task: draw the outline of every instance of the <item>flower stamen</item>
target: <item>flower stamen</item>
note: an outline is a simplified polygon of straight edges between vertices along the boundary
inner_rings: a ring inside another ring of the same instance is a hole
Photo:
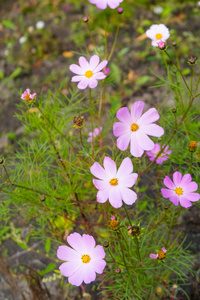
[[[87,255],[83,255],[81,258],[83,263],[87,264],[88,263],[89,263],[91,259],[89,255],[85,254]]]
[[[86,70],[85,77],[90,78],[93,76],[93,72],[90,70],[88,70],[87,72]]]
[[[134,122],[131,126],[131,131],[137,131],[139,128],[139,126],[135,123]]]
[[[118,179],[116,178],[112,178],[114,179],[111,179],[109,183],[114,186],[118,185]]]
[[[177,193],[175,194],[182,195],[183,195],[183,189],[180,187],[176,187],[176,189],[174,191]]]
[[[156,35],[156,39],[159,40],[162,38],[162,34],[158,33]]]
[[[30,97],[30,94],[27,94],[25,97],[26,102],[27,101],[32,100]]]

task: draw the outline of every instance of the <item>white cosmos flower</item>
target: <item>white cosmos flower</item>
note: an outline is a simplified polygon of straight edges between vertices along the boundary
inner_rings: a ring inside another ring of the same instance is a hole
[[[161,24],[157,25],[152,25],[149,30],[146,31],[146,35],[152,40],[152,46],[157,47],[160,41],[165,42],[166,42],[170,35],[169,30],[164,24]]]

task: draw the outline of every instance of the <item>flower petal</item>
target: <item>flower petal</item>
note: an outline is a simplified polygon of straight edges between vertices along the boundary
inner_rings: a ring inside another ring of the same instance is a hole
[[[197,183],[193,181],[188,184],[182,184],[184,183],[182,179],[180,187],[181,186],[183,188],[184,192],[188,193],[189,192],[193,192],[197,190],[198,188],[198,187]]]
[[[131,109],[131,116],[133,123],[136,123],[141,116],[145,105],[146,104],[142,101],[136,101],[136,102],[132,104]]]
[[[180,172],[176,171],[173,175],[173,180],[176,187],[180,187],[182,175]]]
[[[67,246],[63,245],[61,247],[60,245],[57,251],[57,257],[62,260],[67,261],[72,261],[80,259],[80,253],[79,253],[73,249]]]
[[[96,80],[101,80],[106,78],[106,76],[103,72],[99,72],[94,74],[93,73],[93,78],[98,79]]]
[[[105,155],[103,162],[104,167],[106,172],[110,179],[115,178],[116,178],[117,168],[116,169],[116,164],[110,157],[106,156]]]
[[[109,178],[104,168],[97,162],[96,162],[91,166],[90,171],[90,172],[96,177],[103,180],[109,180]]]
[[[156,109],[155,108],[151,108],[145,112],[139,119],[137,123],[139,126],[142,125],[143,125],[143,126],[154,122],[158,120],[160,116],[159,115]]]
[[[103,69],[104,69],[108,62],[109,61],[105,60],[101,62],[93,71],[93,73],[96,73],[102,70]]]
[[[130,150],[131,154],[135,157],[141,157],[143,155],[144,151],[139,144],[138,139],[137,141],[137,136],[135,134],[131,134],[131,139]]]
[[[187,198],[182,196],[181,198],[180,196],[180,205],[185,208],[191,207],[192,205],[192,204]]]
[[[81,254],[86,251],[86,247],[84,243],[83,239],[81,235],[75,232],[71,234],[67,237],[67,241],[69,245],[73,248],[79,253]]]
[[[81,270],[80,270],[83,274],[83,279],[86,284],[88,284],[95,280],[96,278],[96,274],[93,268],[93,266],[92,262],[91,262],[87,264],[83,264]]]
[[[152,136],[159,137],[163,135],[164,133],[164,129],[160,126],[156,124],[150,124],[148,125],[142,126],[142,130],[147,134]]]
[[[91,71],[92,71],[96,68],[99,63],[100,59],[98,55],[93,55],[90,59],[89,63]]]
[[[71,275],[68,279],[69,283],[73,284],[71,285],[79,286],[81,285],[84,279],[82,269],[83,264],[81,264],[79,269]]]
[[[79,64],[82,70],[83,70],[83,74],[85,74],[86,71],[90,70],[90,66],[88,62],[85,57],[81,56],[80,58],[79,56]]]
[[[79,82],[77,86],[79,89],[83,89],[87,88],[87,87],[89,83],[89,79],[84,77],[84,79],[83,79]]]
[[[126,187],[121,187],[119,188],[120,190],[123,201],[128,205],[132,205],[135,202],[137,198],[137,194],[133,191],[130,189]]]
[[[93,258],[98,261],[99,261],[104,258],[105,258],[105,254],[106,255],[104,250],[102,246],[98,245],[94,248],[93,254]]]
[[[131,129],[129,124],[124,123],[120,122],[116,122],[113,126],[113,134],[117,137],[118,137],[127,133],[131,134]]]
[[[179,196],[177,195],[173,195],[175,196],[170,196],[170,198],[169,198],[172,203],[176,206],[179,204]]]
[[[175,192],[173,190],[162,188],[161,191],[164,198],[170,198],[170,197],[175,195]]]
[[[78,261],[74,261],[66,262],[60,265],[59,269],[62,274],[67,277],[71,276],[75,273],[80,269],[82,263],[81,259]]]
[[[109,201],[111,205],[115,208],[118,208],[122,206],[122,199],[121,194],[117,187],[112,187],[109,191]]]
[[[190,201],[195,202],[199,200],[200,198],[200,194],[198,193],[185,193],[184,196]]]
[[[85,73],[78,65],[74,64],[72,64],[72,66],[71,64],[69,68],[70,70],[70,71],[76,74],[80,75],[84,75]]]
[[[152,253],[148,256],[150,256],[150,258],[157,259],[158,255]]]
[[[129,111],[127,107],[123,107],[121,108],[117,111],[116,117],[121,121],[121,122],[126,123],[130,125],[132,125],[133,122]]]
[[[89,87],[90,88],[94,88],[98,85],[98,81],[93,77],[89,78],[89,85],[88,83]]]
[[[81,81],[85,79],[85,76],[76,75],[78,76],[73,76],[71,80],[71,82],[77,82]]]
[[[173,191],[176,187],[172,181],[167,175],[166,177],[165,177],[163,182],[166,187],[170,189],[173,189]]]
[[[98,191],[97,196],[97,202],[102,203],[104,203],[108,200],[109,196],[109,189],[104,189],[106,190],[102,190]]]
[[[86,254],[90,255],[90,251],[92,253],[95,247],[96,243],[93,237],[94,236],[91,236],[87,234],[83,234],[82,237],[84,244],[85,242],[86,250],[87,253]]]
[[[103,260],[96,260],[92,262],[92,267],[96,273],[101,274],[102,274],[104,269],[106,265],[106,262]]]
[[[131,174],[122,176],[120,178],[118,177],[119,178],[118,183],[121,189],[121,186],[129,188],[133,186],[135,183],[138,177],[138,174],[134,173]]]
[[[127,149],[130,142],[131,136],[131,132],[129,132],[125,134],[118,137],[117,142],[117,147],[122,151],[126,150]]]
[[[123,177],[125,175],[130,175],[128,174],[132,173],[133,169],[133,165],[131,159],[128,157],[127,157],[124,159],[123,160],[118,170],[117,174],[117,178]]]
[[[136,137],[138,142],[140,146],[143,150],[152,150],[154,147],[154,143],[142,130],[137,132],[136,133]]]
[[[94,179],[93,178],[93,182],[95,186],[98,190],[103,190],[110,187],[110,184],[107,182],[102,180]]]

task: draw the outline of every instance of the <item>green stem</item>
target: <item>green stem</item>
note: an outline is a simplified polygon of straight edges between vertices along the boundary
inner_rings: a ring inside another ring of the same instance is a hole
[[[128,212],[125,205],[123,201],[122,200],[124,210],[125,210],[126,215],[128,219],[130,226],[132,226],[132,224],[130,218],[128,214]]]
[[[141,262],[141,259],[139,245],[138,238],[136,237],[134,237],[134,241],[136,246],[137,252],[138,257],[140,262]]]
[[[79,130],[80,136],[80,141],[83,148],[84,148],[82,137],[82,131],[80,126]]]
[[[190,167],[190,173],[192,176],[192,172],[193,158],[193,152],[191,152],[191,156]]]
[[[104,24],[105,38],[105,58],[107,59],[108,52],[107,47],[107,21],[106,16],[106,12],[104,9]]]
[[[95,41],[92,34],[90,27],[88,22],[87,21],[87,25],[90,36],[96,50],[99,56],[100,57],[101,57],[100,53],[98,49]]]
[[[108,61],[110,61],[112,57],[115,47],[116,44],[119,31],[119,22],[118,22],[116,31],[115,36],[115,37],[112,48],[110,54],[108,58]]]
[[[164,51],[169,58],[170,60],[174,65],[180,74],[185,84],[185,85],[187,88],[191,96],[192,94],[192,93],[183,75],[180,69],[171,57],[165,49]]]

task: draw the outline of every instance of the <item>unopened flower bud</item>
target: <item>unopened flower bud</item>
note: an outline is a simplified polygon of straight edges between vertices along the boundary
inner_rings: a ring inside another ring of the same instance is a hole
[[[194,65],[196,62],[197,58],[195,57],[190,57],[192,58],[188,59],[188,63],[191,65]]]
[[[113,220],[117,219],[116,218],[113,214],[110,219]]]
[[[195,141],[191,141],[189,145],[189,151],[191,152],[195,152],[197,147],[197,142]]]
[[[172,46],[175,47],[177,46],[177,43],[176,42],[172,42]]]
[[[171,111],[173,111],[171,112],[175,114],[177,111],[176,107],[175,109],[174,107]]]
[[[103,247],[107,248],[108,246],[109,248],[109,243],[106,241],[103,243]]]
[[[3,164],[4,163],[4,159],[0,158],[0,164]]]
[[[40,200],[41,201],[43,201],[41,202],[45,201],[45,196],[43,195],[41,195]]]
[[[118,13],[121,14],[123,13],[123,8],[121,7],[118,8]]]
[[[84,18],[83,16],[83,20],[86,24],[87,23],[89,19],[87,19],[89,18],[85,16]]]
[[[133,225],[135,226],[128,226],[128,234],[131,234],[133,236],[138,236],[140,233],[140,228],[141,227],[137,226]]]
[[[164,50],[166,48],[165,43],[166,42],[160,41],[158,44],[158,46],[160,50]]]
[[[105,76],[106,75],[109,73],[110,69],[109,68],[105,68],[103,72],[104,72]]]
[[[121,270],[122,269],[118,268],[114,271],[119,274],[121,271]]]

